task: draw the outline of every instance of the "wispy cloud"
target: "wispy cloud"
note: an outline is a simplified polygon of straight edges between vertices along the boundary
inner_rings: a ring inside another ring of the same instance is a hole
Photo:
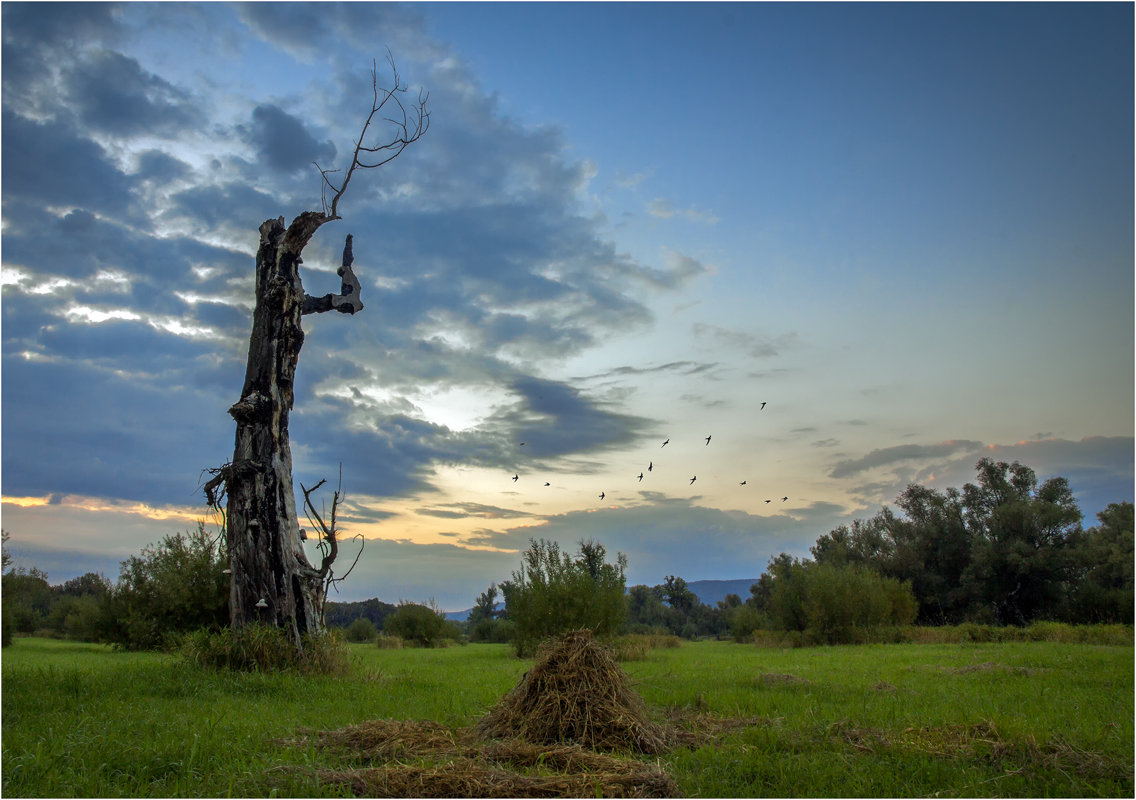
[[[653,216],[665,219],[678,218],[693,222],[714,225],[719,222],[719,218],[711,211],[692,208],[679,208],[668,198],[655,198],[648,205],[648,213]]]
[[[859,458],[842,460],[835,465],[828,475],[833,478],[843,478],[876,468],[892,466],[900,462],[916,460],[940,459],[952,456],[962,452],[973,452],[983,447],[981,442],[965,440],[954,440],[931,444],[922,445],[916,444],[902,445],[874,450]]]

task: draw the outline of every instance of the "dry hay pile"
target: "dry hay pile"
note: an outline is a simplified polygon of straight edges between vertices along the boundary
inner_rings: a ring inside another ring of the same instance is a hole
[[[538,653],[536,663],[521,680],[477,725],[477,732],[487,738],[517,738],[537,744],[577,743],[588,748],[656,754],[669,749],[665,730],[649,720],[645,703],[631,687],[629,679],[610,652],[593,638],[589,631],[582,630],[566,634],[545,644]]]

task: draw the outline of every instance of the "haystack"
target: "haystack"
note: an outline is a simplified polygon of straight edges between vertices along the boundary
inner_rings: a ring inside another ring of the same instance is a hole
[[[536,663],[519,682],[477,725],[478,734],[487,738],[520,738],[536,744],[554,744],[574,742],[593,749],[627,751],[651,754],[663,752],[668,748],[664,729],[650,721],[645,703],[631,687],[630,681],[609,650],[595,640],[589,630],[578,630],[548,642],[538,651]]]

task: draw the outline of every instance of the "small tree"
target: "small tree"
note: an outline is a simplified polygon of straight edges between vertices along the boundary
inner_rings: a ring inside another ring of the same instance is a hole
[[[542,540],[530,540],[530,548],[522,554],[522,565],[502,587],[506,604],[506,617],[514,626],[514,645],[519,656],[530,655],[542,639],[575,629],[588,628],[598,637],[610,637],[621,631],[626,622],[627,606],[625,595],[626,556],[618,554],[615,565],[605,562],[606,552],[602,545],[594,541],[580,542],[580,553],[576,559],[560,551],[559,544]]]

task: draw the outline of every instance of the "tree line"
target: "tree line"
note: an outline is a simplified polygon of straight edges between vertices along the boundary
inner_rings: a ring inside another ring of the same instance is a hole
[[[712,606],[701,602],[682,577],[668,575],[661,584],[626,586],[627,557],[619,553],[611,563],[603,544],[583,540],[573,555],[554,542],[533,539],[512,576],[480,593],[465,624],[457,626],[431,605],[370,601],[325,604],[327,626],[349,630],[366,639],[381,631],[426,645],[454,639],[512,643],[519,654],[529,654],[544,636],[586,626],[602,636],[623,633],[662,633],[684,637],[729,637],[748,642],[757,630],[798,634],[806,641],[832,642],[859,641],[877,630],[913,623],[932,626],[971,623],[1020,626],[1039,621],[1133,624],[1133,504],[1113,503],[1097,515],[1098,524],[1086,529],[1067,481],[1057,476],[1040,484],[1029,467],[981,459],[975,482],[939,491],[912,483],[890,507],[819,536],[806,559],[783,553],[771,560],[745,599],[733,593]],[[3,634],[40,632],[137,649],[170,645],[186,632],[203,628],[218,630],[229,625],[227,558],[222,541],[198,530],[169,536],[124,561],[116,584],[92,572],[53,587],[39,569],[11,568],[4,550]]]

